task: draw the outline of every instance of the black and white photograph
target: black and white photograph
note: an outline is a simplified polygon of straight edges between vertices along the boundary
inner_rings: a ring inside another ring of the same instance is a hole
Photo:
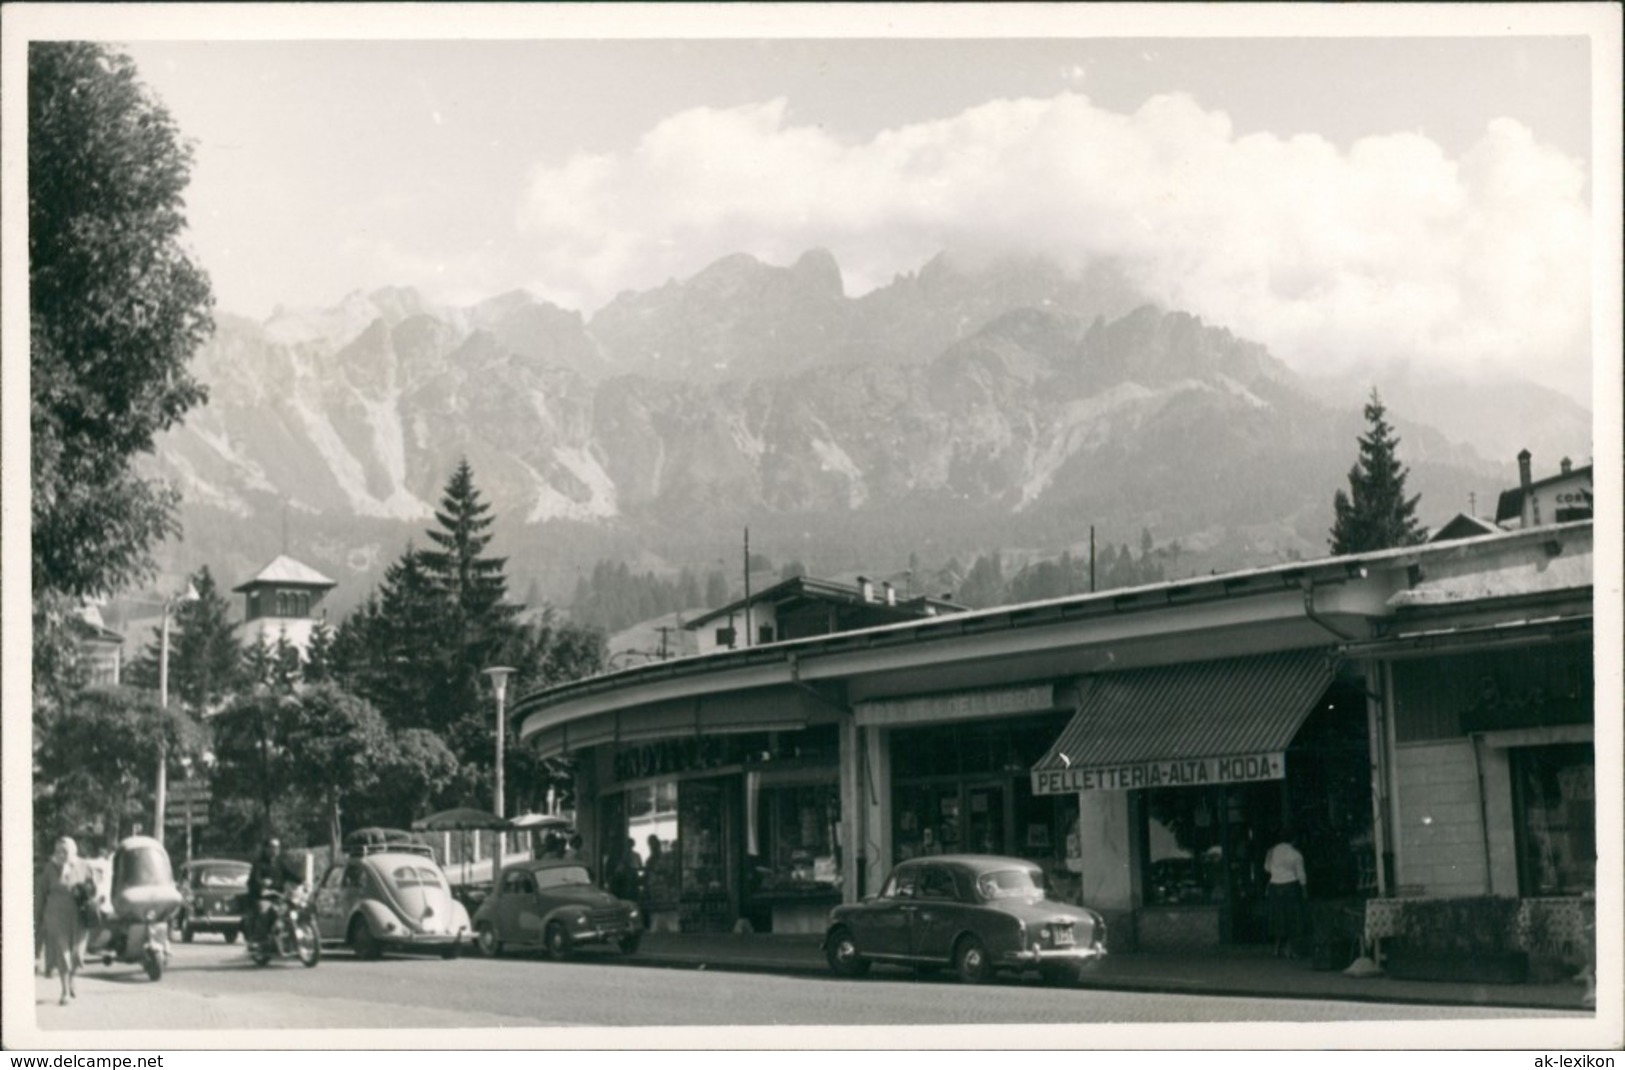
[[[28,1053],[282,1053],[335,1066],[352,1050],[513,1060],[537,1051],[1086,1050],[1114,1065],[1149,1052],[1618,1052],[1625,1043],[1621,790],[1621,8],[1614,4],[17,4],[1,9],[4,743],[4,1047]]]

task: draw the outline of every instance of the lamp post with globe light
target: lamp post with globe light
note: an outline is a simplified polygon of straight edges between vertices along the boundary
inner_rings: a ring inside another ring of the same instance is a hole
[[[490,678],[496,705],[495,769],[494,813],[499,820],[505,818],[504,788],[505,740],[505,701],[508,678],[516,671],[510,666],[493,666],[483,670],[483,674]],[[504,857],[505,832],[499,828],[496,834],[492,873],[493,889],[500,878]]]
[[[158,737],[158,757],[155,786],[154,813],[154,836],[160,839],[164,836],[167,800],[168,723],[167,719],[170,640],[172,614],[177,603],[198,601],[200,597],[194,586],[190,582],[184,592],[167,598],[161,605],[162,617],[160,630],[159,685],[160,723]]]

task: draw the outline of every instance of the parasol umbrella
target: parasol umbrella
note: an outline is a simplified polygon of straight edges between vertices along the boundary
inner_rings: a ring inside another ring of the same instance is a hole
[[[545,831],[549,830],[560,831],[572,828],[573,824],[569,818],[559,815],[528,813],[514,818],[509,823],[511,828],[518,830]]]
[[[509,826],[509,821],[490,812],[470,807],[461,807],[435,813],[413,822],[413,830],[418,831],[457,831],[464,834],[463,867],[463,885],[469,884],[469,862],[466,847],[466,832],[473,830],[506,830]]]
[[[418,831],[457,831],[506,829],[511,825],[507,820],[488,811],[467,807],[461,807],[435,813],[413,822],[413,830]]]

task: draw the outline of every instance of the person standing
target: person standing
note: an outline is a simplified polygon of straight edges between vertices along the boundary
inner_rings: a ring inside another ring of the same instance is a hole
[[[41,873],[36,886],[35,907],[36,931],[43,934],[47,972],[55,971],[60,979],[61,992],[59,1003],[65,1005],[75,996],[75,973],[82,965],[88,932],[83,922],[81,906],[86,897],[95,898],[94,882],[88,866],[79,858],[75,841],[67,836],[56,841],[51,861]]]
[[[1264,866],[1268,879],[1267,900],[1270,932],[1275,945],[1275,957],[1297,957],[1302,943],[1306,907],[1307,879],[1303,856],[1293,844],[1294,834],[1291,829],[1283,829],[1276,842],[1265,855]]]

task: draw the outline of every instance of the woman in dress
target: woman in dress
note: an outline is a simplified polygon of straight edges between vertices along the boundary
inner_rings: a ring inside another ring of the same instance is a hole
[[[1307,880],[1303,857],[1293,843],[1294,835],[1291,829],[1283,829],[1276,843],[1266,855],[1264,866],[1268,879],[1267,896],[1270,932],[1275,942],[1275,957],[1298,957],[1303,940],[1307,887]]]
[[[79,858],[75,841],[67,836],[57,839],[50,862],[40,874],[35,897],[36,931],[43,934],[47,972],[55,972],[60,979],[61,991],[59,1003],[64,1004],[76,996],[74,982],[76,970],[81,967],[88,934],[81,921],[79,896],[76,890],[93,879],[88,866]]]

